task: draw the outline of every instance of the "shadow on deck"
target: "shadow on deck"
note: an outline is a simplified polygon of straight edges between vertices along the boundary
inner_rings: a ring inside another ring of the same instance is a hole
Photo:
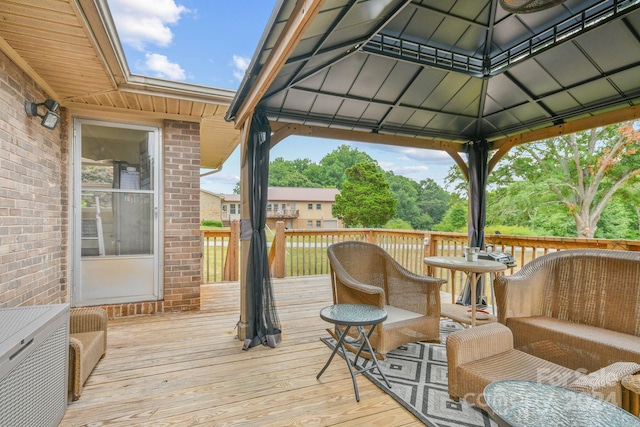
[[[279,315],[283,331],[283,342],[275,349],[259,346],[244,352],[236,334],[235,326],[239,319],[240,305],[239,282],[202,285],[201,291],[201,311],[172,313],[116,319],[109,322],[107,354],[90,376],[80,399],[70,404],[60,426],[242,426],[287,425],[358,426],[362,425],[399,426],[414,426],[423,425],[414,416],[364,377],[357,377],[362,401],[356,402],[350,377],[343,362],[333,362],[319,381],[315,378],[331,352],[319,339],[328,335],[325,329],[330,326],[319,318],[319,309],[332,303],[330,278],[326,275],[273,280]]]

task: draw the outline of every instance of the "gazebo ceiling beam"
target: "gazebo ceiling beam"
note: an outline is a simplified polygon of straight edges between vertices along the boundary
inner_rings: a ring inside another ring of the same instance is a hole
[[[279,122],[277,130],[272,135],[272,146],[283,139],[287,136],[294,135],[360,142],[389,145],[422,149],[430,149],[450,152],[464,152],[464,141],[457,142],[408,136],[396,135],[352,130],[300,124]]]
[[[485,43],[485,49],[483,55],[484,60],[483,63],[483,74],[486,75],[488,71],[487,68],[490,63],[489,58],[495,25],[495,19],[498,0],[493,0],[490,4],[491,6],[489,28],[486,34]],[[475,135],[480,135],[483,123],[482,118],[484,111],[487,95],[489,80],[490,78],[484,77],[481,85],[480,102],[476,124]]]

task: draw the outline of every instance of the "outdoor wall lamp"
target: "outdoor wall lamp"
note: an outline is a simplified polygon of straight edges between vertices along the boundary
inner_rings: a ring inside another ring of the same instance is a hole
[[[57,125],[61,117],[54,111],[59,108],[59,103],[51,99],[47,99],[44,103],[36,103],[25,101],[25,110],[27,115],[41,117],[42,119],[41,125],[48,129],[53,130]],[[38,111],[38,108],[41,106],[46,107],[47,111],[43,114]]]

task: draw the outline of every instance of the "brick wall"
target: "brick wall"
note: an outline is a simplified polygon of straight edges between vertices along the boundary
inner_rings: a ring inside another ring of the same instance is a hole
[[[25,115],[24,100],[43,102],[48,96],[4,54],[0,50],[0,307],[8,307],[66,302],[67,276],[66,275],[68,235],[68,199],[67,176],[68,165],[67,128],[64,118],[53,132],[40,125],[41,119]]]
[[[202,248],[199,231],[200,217],[199,203],[200,189],[200,137],[199,124],[195,123],[166,120],[164,128],[164,249],[164,310],[170,311],[200,309],[201,257]]]

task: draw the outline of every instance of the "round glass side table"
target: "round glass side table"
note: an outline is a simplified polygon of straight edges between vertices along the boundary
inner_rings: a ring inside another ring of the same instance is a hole
[[[335,346],[331,355],[325,365],[317,375],[318,380],[330,364],[339,348],[342,352],[351,376],[354,388],[356,400],[359,402],[360,398],[355,375],[375,369],[380,373],[386,384],[390,389],[391,386],[385,375],[380,368],[373,349],[369,340],[376,326],[386,320],[387,314],[385,310],[371,305],[361,304],[336,304],[323,308],[320,312],[320,317],[324,320],[337,326],[336,330],[339,339]],[[360,346],[355,355],[353,366],[349,360],[347,351],[345,350],[344,342],[352,325],[357,328],[359,335]],[[363,350],[370,352],[373,363],[370,367],[361,369],[357,368],[357,362]],[[368,334],[365,329],[366,326],[370,326]]]

